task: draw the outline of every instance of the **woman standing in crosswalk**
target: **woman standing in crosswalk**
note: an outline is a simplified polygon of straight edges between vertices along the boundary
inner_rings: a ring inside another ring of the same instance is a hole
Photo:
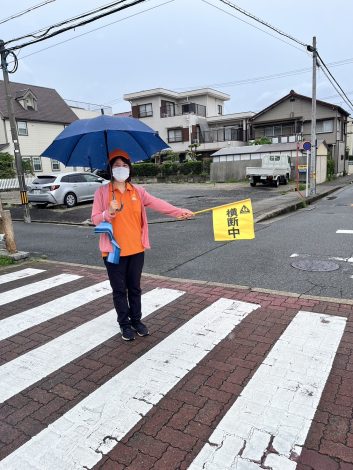
[[[109,167],[111,174],[111,182],[99,188],[95,194],[92,212],[92,221],[96,226],[105,221],[111,223],[114,237],[121,250],[118,264],[107,261],[108,255],[114,250],[109,236],[103,232],[100,236],[99,246],[105,264],[112,289],[114,305],[118,315],[117,319],[120,326],[123,340],[130,341],[135,338],[135,332],[140,336],[145,336],[149,334],[149,329],[141,322],[141,289],[140,284],[144,258],[144,250],[150,248],[148,232],[148,223],[145,207],[179,219],[188,219],[194,215],[189,209],[181,209],[151,195],[144,188],[131,184],[131,163],[129,155],[122,150],[117,149],[109,153]]]

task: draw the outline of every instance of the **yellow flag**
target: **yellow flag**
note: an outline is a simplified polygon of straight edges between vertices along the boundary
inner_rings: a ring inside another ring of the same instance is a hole
[[[254,229],[253,211],[250,199],[243,200],[212,209],[213,217],[213,224],[215,241],[237,240],[244,239],[251,239],[255,238]]]

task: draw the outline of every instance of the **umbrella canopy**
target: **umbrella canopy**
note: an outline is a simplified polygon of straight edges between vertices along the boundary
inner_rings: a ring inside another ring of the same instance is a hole
[[[109,152],[115,149],[121,149],[128,153],[132,162],[145,160],[149,158],[154,154],[169,147],[159,136],[158,133],[148,126],[137,119],[128,117],[117,117],[102,115],[98,117],[90,119],[84,119],[75,121],[63,130],[46,150],[41,155],[61,162],[66,166],[83,166],[92,168],[103,169],[107,167]]]

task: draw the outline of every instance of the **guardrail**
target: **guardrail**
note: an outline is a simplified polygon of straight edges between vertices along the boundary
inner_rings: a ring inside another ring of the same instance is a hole
[[[7,191],[12,190],[19,189],[19,183],[17,178],[9,178],[5,179],[0,179],[0,191]],[[31,177],[25,177],[25,183],[26,185],[31,183],[35,178],[34,176],[29,176]]]

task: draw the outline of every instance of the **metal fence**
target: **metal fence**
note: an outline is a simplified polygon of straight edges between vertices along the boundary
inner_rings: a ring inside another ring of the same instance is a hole
[[[6,191],[19,189],[19,183],[17,178],[9,178],[7,179],[0,179],[0,191]],[[26,185],[31,183],[35,178],[34,176],[28,176],[30,177],[25,177],[25,183]]]

